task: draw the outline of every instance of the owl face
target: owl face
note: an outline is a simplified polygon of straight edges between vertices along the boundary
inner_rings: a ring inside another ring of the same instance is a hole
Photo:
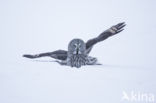
[[[86,45],[83,40],[79,39],[74,39],[69,43],[68,48],[68,52],[71,52],[69,53],[77,55],[81,54],[85,54],[86,50]]]

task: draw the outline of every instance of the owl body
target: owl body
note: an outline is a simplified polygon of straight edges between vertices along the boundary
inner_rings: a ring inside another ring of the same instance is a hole
[[[92,57],[88,56],[86,49],[86,45],[83,40],[79,39],[74,39],[69,43],[68,47],[68,51],[66,63],[68,64],[65,64],[72,67],[76,67],[79,68],[84,65],[91,65],[96,63],[97,61],[97,59]]]

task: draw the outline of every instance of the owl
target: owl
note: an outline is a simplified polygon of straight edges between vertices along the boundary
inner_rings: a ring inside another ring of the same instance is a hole
[[[32,59],[42,57],[51,57],[58,60],[57,62],[62,65],[65,65],[73,67],[80,68],[81,66],[90,65],[97,65],[97,58],[89,56],[89,54],[91,51],[94,45],[114,35],[119,33],[125,29],[122,29],[126,26],[125,22],[121,22],[123,23],[117,23],[119,24],[115,25],[101,33],[100,35],[92,39],[89,39],[86,43],[81,39],[78,38],[71,40],[69,44],[68,45],[68,50],[58,50],[51,52],[35,54],[36,55],[26,54],[22,56],[28,58]]]

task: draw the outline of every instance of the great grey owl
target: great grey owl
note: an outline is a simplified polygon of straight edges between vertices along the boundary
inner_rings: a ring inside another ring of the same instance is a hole
[[[56,61],[59,63],[63,65],[67,65],[72,67],[76,67],[79,68],[84,65],[96,65],[97,63],[97,59],[93,57],[89,56],[90,51],[92,50],[93,46],[99,42],[104,40],[111,36],[112,36],[124,30],[123,27],[126,25],[123,21],[122,23],[118,23],[118,24],[113,26],[107,30],[103,32],[97,37],[89,40],[85,43],[83,40],[79,39],[75,39],[71,40],[68,46],[68,51],[63,50],[59,50],[52,52],[42,53],[34,55],[32,55],[26,54],[22,56],[25,57],[30,58],[32,59],[42,57],[48,56],[54,58],[58,60],[62,60],[60,61]]]

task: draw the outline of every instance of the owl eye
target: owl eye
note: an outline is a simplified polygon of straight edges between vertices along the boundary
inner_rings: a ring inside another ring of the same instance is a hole
[[[77,46],[77,44],[75,44],[72,46],[76,48]]]

